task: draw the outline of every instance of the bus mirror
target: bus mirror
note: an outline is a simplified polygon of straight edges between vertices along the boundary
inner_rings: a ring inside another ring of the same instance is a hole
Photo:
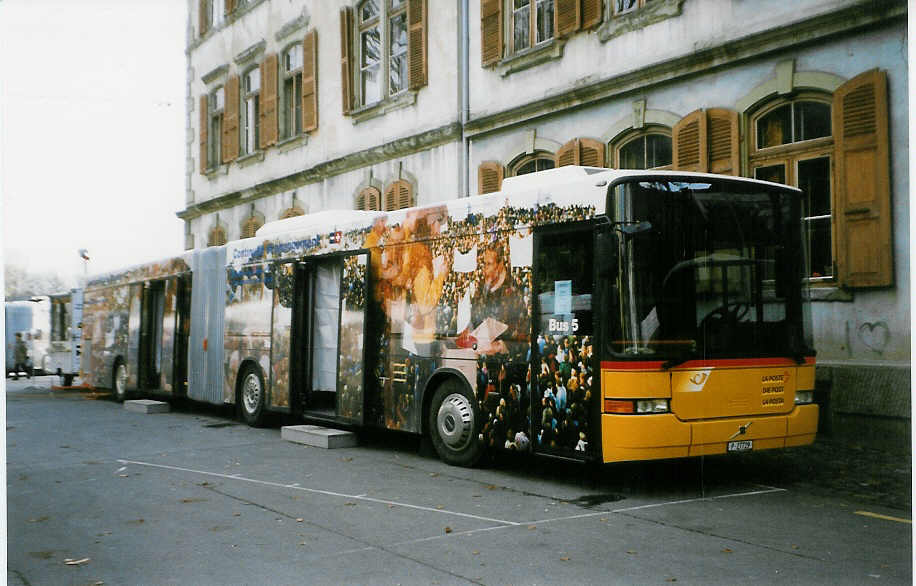
[[[647,221],[641,221],[637,223],[618,224],[617,229],[627,236],[634,236],[638,234],[646,232],[652,229],[652,224]]]

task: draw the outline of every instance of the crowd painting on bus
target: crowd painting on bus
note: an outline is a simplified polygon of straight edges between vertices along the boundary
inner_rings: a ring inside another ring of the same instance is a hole
[[[341,251],[368,250],[371,292],[368,299],[363,288],[366,267],[357,263],[358,256],[347,256],[341,282],[342,301],[339,415],[354,416],[362,406],[362,365],[373,369],[367,378],[365,424],[413,432],[421,432],[421,391],[435,369],[460,360],[474,390],[482,416],[481,437],[488,447],[526,451],[533,440],[548,448],[584,451],[589,441],[589,406],[594,372],[590,337],[571,333],[559,335],[537,327],[536,344],[532,346],[532,228],[539,225],[589,220],[596,214],[593,205],[547,203],[530,207],[513,207],[508,200],[493,200],[488,207],[474,209],[461,217],[443,205],[377,215],[371,226],[292,241],[266,240],[230,251],[227,290],[224,395],[232,402],[241,361],[249,356],[271,380],[271,407],[289,405],[289,328],[277,330],[277,323],[290,323],[286,313],[292,306],[293,269],[288,260]],[[362,308],[367,303],[367,323],[348,328],[347,306]],[[532,349],[541,355],[532,373]],[[361,337],[365,331],[373,337],[365,340],[366,354]],[[535,438],[529,437],[533,417]]]

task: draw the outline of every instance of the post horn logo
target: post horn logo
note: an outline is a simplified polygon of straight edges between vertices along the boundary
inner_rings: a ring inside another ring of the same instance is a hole
[[[692,376],[689,380],[692,384],[699,386],[704,384],[708,378],[709,374],[706,372],[698,372]]]

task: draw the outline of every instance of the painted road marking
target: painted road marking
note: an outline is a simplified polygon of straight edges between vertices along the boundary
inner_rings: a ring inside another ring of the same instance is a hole
[[[520,524],[516,522],[480,516],[461,512],[416,505],[395,501],[373,498],[362,495],[353,495],[318,489],[309,488],[298,486],[294,487],[289,484],[286,484],[247,478],[237,474],[230,475],[206,471],[152,463],[119,459],[118,462],[122,464],[129,464],[191,473],[247,482],[269,486],[290,489],[322,495],[376,503],[457,516],[483,521],[498,523],[505,526],[514,526]]]
[[[901,523],[912,524],[912,520],[908,519],[884,515],[867,511],[855,511],[854,515],[855,514],[863,516],[886,520],[893,521]]]

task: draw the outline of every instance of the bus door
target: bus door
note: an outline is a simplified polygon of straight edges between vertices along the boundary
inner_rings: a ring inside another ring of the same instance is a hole
[[[174,345],[174,357],[173,392],[180,396],[187,396],[188,376],[188,364],[190,325],[192,274],[180,275],[176,282],[177,289],[175,301],[177,308],[177,312],[175,324],[176,331]]]
[[[145,283],[142,291],[140,333],[139,362],[139,389],[159,389],[162,366],[162,355],[163,321],[165,310],[165,281],[156,281]]]
[[[311,416],[325,417],[357,424],[363,423],[365,407],[364,393],[365,385],[365,334],[368,293],[368,253],[353,253],[348,255],[308,261],[303,267],[303,275],[296,281],[302,285],[293,322],[298,325],[293,337],[298,343],[299,351],[293,354],[301,361],[293,376],[300,401],[304,401],[303,414]]]
[[[298,267],[295,261],[272,265],[271,269],[273,284],[270,372],[268,385],[269,393],[268,405],[273,409],[288,412],[291,408],[291,388],[300,378],[293,372],[300,361],[299,356],[294,354],[297,348],[293,341],[293,334],[297,309],[303,305],[296,302],[296,294],[303,292],[303,287],[296,284],[300,274],[304,274],[304,267]]]
[[[598,435],[590,432],[590,425],[600,385],[594,350],[592,302],[594,287],[594,234],[591,227],[546,227],[535,232],[534,249],[533,297],[532,396],[531,417],[534,451],[542,453],[583,460],[592,440],[597,441]]]

